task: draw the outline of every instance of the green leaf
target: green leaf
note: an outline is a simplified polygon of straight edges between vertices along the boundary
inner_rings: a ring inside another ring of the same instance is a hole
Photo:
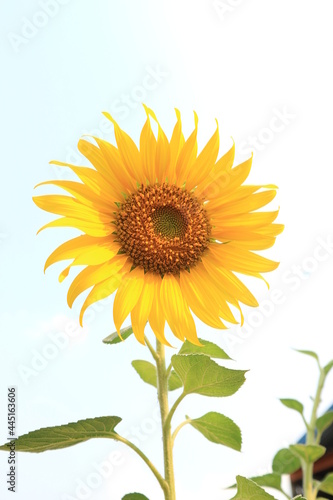
[[[305,350],[297,350],[296,348],[296,352],[300,352],[299,353],[313,357],[318,363],[319,365],[319,358],[317,354],[313,351]]]
[[[260,486],[273,488],[279,491],[282,491],[281,486],[281,475],[276,473],[269,473],[264,475],[260,476],[251,477],[250,479]]]
[[[120,334],[122,338],[122,340],[119,336],[117,332],[115,332],[110,335],[104,339],[103,338],[103,343],[108,344],[116,344],[121,343],[121,342],[126,340],[132,333],[133,335],[133,330],[131,326],[120,329]]]
[[[228,369],[220,366],[207,356],[200,354],[193,354],[189,355],[174,355],[171,360],[173,366],[183,383],[185,395],[193,393],[214,397],[226,397],[232,395],[241,387],[245,380],[245,376],[246,371]]]
[[[329,474],[325,476],[325,477],[319,486],[319,491],[327,493],[331,495],[333,495],[333,473],[329,473]]]
[[[43,451],[61,449],[81,443],[93,438],[115,438],[118,434],[113,430],[122,419],[113,415],[107,417],[91,418],[68,424],[59,426],[43,428],[21,436],[15,441],[15,450],[17,451],[38,453]],[[8,443],[1,446],[0,450],[8,451]]]
[[[261,476],[257,476],[249,478],[250,480],[254,482],[260,486],[273,488],[279,491],[282,491],[281,486],[281,475],[276,473],[268,473],[266,474]],[[237,484],[233,484],[230,488],[235,488]]]
[[[149,500],[145,495],[138,493],[129,493],[131,494],[126,494],[123,498],[122,496],[122,500]]]
[[[168,382],[168,390],[171,391],[181,388],[183,385],[181,380],[175,371],[172,370],[169,377]]]
[[[333,411],[329,411],[327,412],[318,418],[317,418],[316,422],[316,426],[317,430],[321,433],[330,426],[333,422]]]
[[[290,409],[292,409],[303,415],[303,412],[304,408],[303,404],[298,401],[294,399],[280,399],[280,402],[285,406]]]
[[[281,475],[284,474],[291,474],[297,470],[301,468],[301,464],[300,459],[293,454],[289,449],[283,448],[277,452],[273,460],[272,466],[273,472]]]
[[[269,494],[262,488],[254,482],[241,476],[236,476],[237,484],[237,494],[230,500],[277,500]]]
[[[240,452],[242,441],[241,432],[238,426],[229,418],[217,412],[210,412],[199,418],[195,419],[190,419],[190,424],[210,441],[219,444],[229,447]]]
[[[295,498],[294,496],[292,500],[307,500],[306,498],[301,495],[297,495]],[[319,500],[321,499],[316,499]]]
[[[326,376],[333,367],[333,360],[329,362],[323,369],[325,373]]]
[[[198,346],[193,344],[187,340],[183,344],[178,354],[180,355],[191,354],[204,354],[212,358],[218,359],[222,359],[231,360],[227,353],[214,343],[198,338],[202,346]]]
[[[133,362],[132,360],[132,365],[139,375],[143,381],[157,388],[157,371],[155,366],[151,363],[147,361],[143,360],[134,360]]]
[[[323,456],[326,452],[326,448],[320,445],[311,445],[297,444],[295,445],[290,445],[289,448],[292,453],[299,458],[303,460],[307,463],[313,463]]]

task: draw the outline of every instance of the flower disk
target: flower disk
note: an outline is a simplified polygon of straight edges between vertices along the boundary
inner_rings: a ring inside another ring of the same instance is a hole
[[[116,232],[122,251],[132,258],[134,266],[141,266],[146,273],[150,271],[159,274],[162,278],[166,273],[177,275],[183,270],[188,270],[199,261],[202,254],[208,246],[210,233],[210,227],[206,212],[199,200],[185,190],[173,185],[164,184],[160,185],[141,187],[136,194],[132,194],[121,206],[116,216]]]
[[[70,308],[80,294],[87,292],[80,314],[80,324],[87,308],[94,303],[114,293],[113,314],[115,326],[118,332],[129,315],[135,337],[144,344],[147,321],[160,343],[169,344],[164,335],[166,322],[177,339],[198,343],[194,315],[209,326],[222,329],[227,327],[224,322],[237,323],[234,313],[238,311],[242,320],[241,304],[256,307],[259,303],[240,279],[239,274],[263,279],[262,273],[274,270],[279,264],[255,253],[273,246],[277,235],[283,231],[283,225],[274,223],[279,211],[260,211],[276,196],[276,185],[243,185],[251,170],[252,158],[234,167],[234,146],[219,158],[219,127],[198,155],[197,136],[198,119],[195,113],[195,128],[186,141],[183,135],[180,112],[176,110],[177,119],[170,140],[166,136],[153,111],[145,106],[146,121],[142,129],[138,147],[108,113],[104,113],[114,126],[116,146],[95,136],[92,140],[79,139],[78,148],[93,168],[52,161],[60,168],[69,167],[80,181],[62,180],[43,182],[65,190],[69,195],[58,194],[33,197],[37,206],[61,217],[47,223],[42,229],[53,227],[70,227],[79,230],[81,234],[57,247],[46,260],[45,269],[60,261],[70,261],[58,277],[61,282],[68,276],[73,266],[84,266],[69,285],[67,301]],[[152,133],[151,120],[157,125],[157,134]]]

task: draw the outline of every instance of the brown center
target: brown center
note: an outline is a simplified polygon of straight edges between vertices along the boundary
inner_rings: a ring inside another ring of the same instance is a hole
[[[146,272],[150,271],[162,275],[167,273],[177,275],[181,270],[188,269],[199,261],[202,254],[208,245],[211,229],[206,212],[202,204],[194,195],[174,185],[165,184],[150,186],[141,186],[136,193],[131,195],[119,208],[115,220],[117,239],[121,246],[121,250],[132,258],[134,265],[143,267]]]

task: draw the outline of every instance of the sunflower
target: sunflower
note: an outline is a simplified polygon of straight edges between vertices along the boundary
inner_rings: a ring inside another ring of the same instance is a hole
[[[46,224],[40,230],[52,227],[73,227],[84,233],[60,245],[47,259],[45,269],[57,262],[70,259],[71,263],[60,273],[59,282],[67,277],[72,266],[85,266],[70,284],[67,297],[69,308],[80,294],[91,288],[83,304],[80,314],[80,325],[87,307],[115,292],[113,310],[114,323],[119,334],[121,326],[130,313],[134,335],[143,344],[147,321],[160,342],[168,344],[164,332],[166,321],[176,337],[182,341],[186,338],[193,343],[198,344],[194,315],[213,328],[226,328],[224,322],[238,323],[230,306],[238,309],[242,317],[240,304],[258,306],[257,300],[239,278],[237,273],[262,278],[261,273],[274,270],[279,264],[253,252],[271,247],[284,226],[273,223],[279,211],[264,212],[257,210],[273,200],[276,194],[276,185],[242,185],[250,173],[252,158],[233,168],[235,145],[219,159],[219,126],[201,152],[197,153],[197,133],[198,119],[195,113],[195,128],[185,142],[180,113],[176,110],[176,123],[169,141],[152,110],[144,106],[147,118],[141,132],[139,148],[108,113],[103,114],[113,123],[117,147],[97,137],[90,140],[80,139],[78,149],[87,158],[94,168],[73,165],[56,161],[50,163],[71,169],[81,182],[66,180],[47,181],[40,184],[51,184],[65,190],[69,195],[43,195],[32,198],[40,209],[63,216]],[[158,132],[154,134],[150,122],[155,121]]]

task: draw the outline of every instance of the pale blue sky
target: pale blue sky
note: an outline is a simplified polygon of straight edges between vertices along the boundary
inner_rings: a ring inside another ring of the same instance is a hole
[[[288,0],[208,1],[135,1],[21,0],[1,6],[0,22],[1,77],[1,214],[0,225],[1,339],[0,442],[6,441],[6,387],[18,386],[18,433],[100,415],[120,415],[124,420],[118,431],[138,436],[146,452],[161,466],[159,430],[155,420],[156,396],[152,388],[142,384],[130,364],[133,358],[149,359],[148,351],[132,339],[114,347],[102,345],[102,339],[114,330],[111,299],[87,312],[84,330],[75,330],[73,336],[55,334],[68,330],[77,319],[82,298],[69,310],[66,301],[68,281],[58,284],[59,265],[42,274],[45,259],[58,244],[77,233],[70,230],[48,230],[36,236],[37,229],[51,218],[32,204],[33,186],[44,180],[64,177],[69,174],[47,164],[51,159],[81,161],[75,146],[82,133],[100,133],[106,140],[114,140],[110,129],[106,129],[101,112],[107,110],[137,140],[145,118],[140,100],[154,109],[168,135],[174,123],[173,107],[181,108],[186,134],[193,125],[193,108],[199,113],[200,147],[214,130],[214,117],[219,119],[223,152],[234,137],[239,162],[254,149],[254,163],[249,183],[276,183],[280,189],[272,207],[282,207],[279,219],[287,228],[268,255],[282,262],[280,268],[269,276],[271,292],[262,284],[247,280],[262,306],[258,312],[246,308],[244,329],[232,329],[229,333],[212,330],[198,322],[199,334],[216,342],[237,360],[232,366],[250,370],[244,387],[232,398],[220,400],[191,396],[175,415],[178,423],[186,413],[194,418],[214,409],[234,418],[243,431],[243,454],[211,444],[192,429],[185,428],[174,449],[179,500],[226,499],[232,495],[221,490],[239,474],[247,475],[265,472],[275,451],[298,437],[303,430],[299,416],[288,413],[276,399],[280,397],[299,397],[309,411],[309,394],[314,392],[316,373],[314,364],[292,351],[292,347],[317,350],[325,363],[333,358],[332,328],[331,324],[333,264],[332,189],[332,83],[331,61],[333,7],[331,1]],[[61,500],[77,498],[76,488],[91,479],[96,463],[116,461],[111,476],[85,493],[90,500],[119,500],[127,491],[142,491],[152,500],[162,500],[158,486],[147,468],[127,450],[110,441],[96,440],[65,450],[37,455],[19,454],[17,500]],[[4,484],[8,457],[0,455],[0,498],[11,498]],[[332,403],[332,375],[324,395],[323,410]],[[123,460],[109,455],[119,449]],[[54,359],[36,362],[45,354]],[[62,348],[55,346],[56,338],[63,340]]]

